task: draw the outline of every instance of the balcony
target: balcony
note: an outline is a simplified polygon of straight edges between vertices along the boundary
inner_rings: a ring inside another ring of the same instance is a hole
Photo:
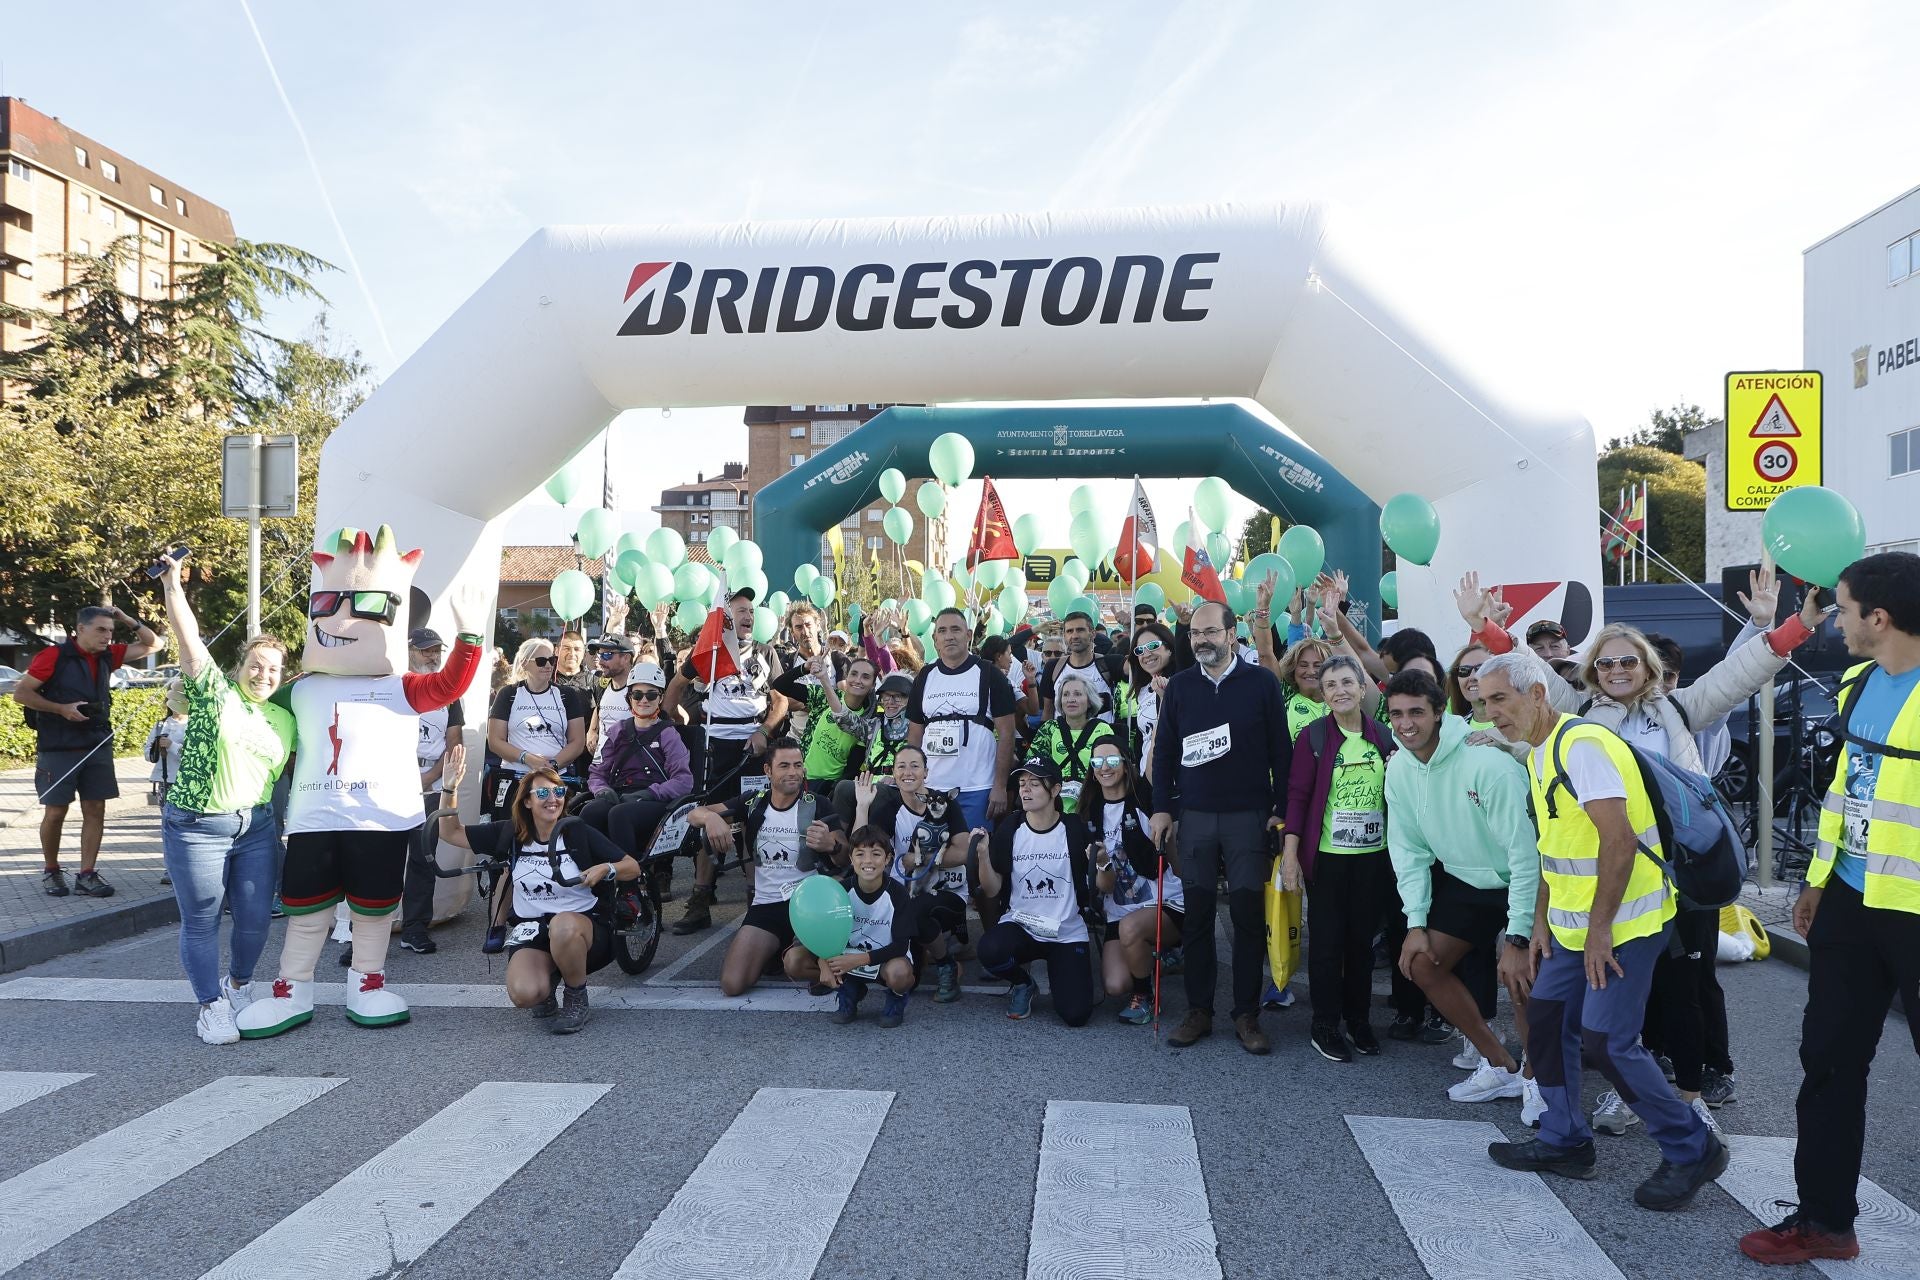
[[[0,170],[0,206],[29,214],[36,212],[33,186],[9,173]]]
[[[36,259],[36,240],[33,232],[9,223],[2,223],[0,227],[0,255],[13,259],[31,262]]]

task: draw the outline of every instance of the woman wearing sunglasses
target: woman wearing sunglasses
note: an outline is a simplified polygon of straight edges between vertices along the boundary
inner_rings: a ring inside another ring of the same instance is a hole
[[[1152,980],[1155,946],[1164,951],[1181,945],[1185,893],[1172,862],[1177,842],[1168,841],[1163,898],[1160,857],[1151,837],[1151,795],[1135,775],[1132,762],[1118,738],[1104,737],[1093,745],[1090,762],[1097,793],[1083,793],[1080,808],[1095,842],[1092,847],[1095,888],[1101,893],[1105,923],[1100,955],[1106,994],[1127,1001],[1117,1015],[1122,1022],[1141,1026],[1153,1019]]]
[[[1142,775],[1150,781],[1153,733],[1159,719],[1160,702],[1168,679],[1182,665],[1176,661],[1175,637],[1170,629],[1158,622],[1147,622],[1136,629],[1127,665],[1128,679],[1121,693],[1119,713],[1133,721]]]
[[[1054,762],[1061,774],[1060,805],[1063,814],[1076,813],[1079,797],[1090,776],[1088,758],[1096,733],[1104,736],[1112,733],[1113,727],[1096,715],[1092,684],[1080,676],[1069,674],[1062,677],[1053,689],[1057,715],[1043,723],[1035,734],[1028,749],[1028,756],[1042,756]]]
[[[587,700],[579,691],[557,684],[555,647],[547,640],[536,638],[523,641],[515,656],[516,681],[497,693],[489,713],[487,748],[499,761],[498,771],[489,775],[482,809],[492,815],[504,812],[505,788],[530,769],[550,768],[567,778],[586,749]]]
[[[460,823],[454,797],[465,768],[464,749],[456,745],[451,751],[442,787],[447,802],[440,812],[440,839],[488,858],[507,860],[510,892],[500,895],[490,923],[508,925],[506,991],[515,1008],[531,1008],[535,1018],[552,1018],[553,1034],[577,1033],[589,1018],[586,977],[606,965],[613,956],[612,895],[616,881],[637,879],[639,864],[586,824],[574,820],[561,827],[569,789],[551,766],[531,766],[512,789],[508,820],[467,826]],[[563,984],[557,997],[555,977]]]
[[[588,775],[591,798],[580,813],[583,821],[609,836],[617,847],[636,856],[643,856],[661,819],[694,788],[690,759],[679,729],[661,716],[666,677],[659,665],[644,662],[633,667],[624,691],[628,715],[612,728]]]

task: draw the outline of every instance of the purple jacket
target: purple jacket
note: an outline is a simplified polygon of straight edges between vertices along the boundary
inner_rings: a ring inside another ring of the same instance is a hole
[[[604,790],[627,792],[644,790],[648,797],[669,802],[691,793],[693,782],[688,753],[679,732],[671,725],[658,725],[657,741],[644,746],[632,720],[621,721],[606,738],[589,773],[589,789],[596,794]]]
[[[1285,833],[1299,835],[1298,855],[1303,875],[1310,883],[1313,876],[1335,764],[1343,737],[1330,713],[1307,724],[1294,741],[1287,793]],[[1372,716],[1362,715],[1361,734],[1378,749],[1384,762],[1395,747],[1388,730]],[[1314,749],[1316,737],[1322,749],[1316,754]]]

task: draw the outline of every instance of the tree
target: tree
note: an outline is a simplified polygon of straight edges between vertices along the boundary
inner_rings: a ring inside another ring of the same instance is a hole
[[[1273,549],[1275,540],[1273,530],[1274,513],[1263,509],[1257,511],[1247,519],[1244,525],[1241,539],[1243,560],[1250,561],[1256,556]],[[1280,517],[1280,526],[1283,531],[1289,522]],[[1173,548],[1177,555],[1184,552],[1182,548]]]
[[[1684,455],[1684,437],[1688,432],[1705,427],[1719,425],[1721,420],[1708,417],[1697,404],[1677,404],[1670,411],[1652,410],[1648,424],[1623,437],[1615,437],[1607,443],[1608,452],[1630,447],[1648,447],[1674,455]]]
[[[1648,483],[1648,526],[1644,534],[1652,549],[1686,575],[1684,580],[1698,581],[1705,572],[1705,501],[1706,473],[1702,466],[1650,445],[1632,445],[1611,449],[1598,460],[1599,505],[1609,513],[1618,507],[1621,487]],[[1650,564],[1649,581],[1682,582],[1656,560]],[[1614,561],[1602,557],[1603,582],[1615,577]],[[1603,547],[1609,531],[1603,520],[1600,530],[1600,542]]]

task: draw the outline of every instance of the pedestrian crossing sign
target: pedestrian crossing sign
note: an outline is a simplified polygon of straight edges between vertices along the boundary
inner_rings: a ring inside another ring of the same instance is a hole
[[[1726,435],[1726,508],[1730,511],[1757,511],[1766,509],[1774,499],[1791,487],[1821,484],[1822,374],[1818,371],[1739,371],[1726,374],[1724,419]]]

